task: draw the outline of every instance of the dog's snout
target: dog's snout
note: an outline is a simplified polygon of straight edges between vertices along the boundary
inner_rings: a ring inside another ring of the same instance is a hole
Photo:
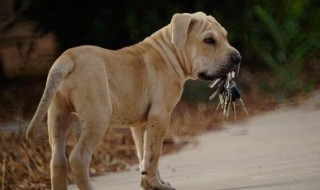
[[[235,52],[230,55],[230,59],[231,63],[236,64],[240,64],[240,63],[242,59],[242,58],[239,52],[237,51]]]

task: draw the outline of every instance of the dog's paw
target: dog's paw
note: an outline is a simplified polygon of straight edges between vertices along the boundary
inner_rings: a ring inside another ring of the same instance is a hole
[[[166,182],[161,179],[160,178],[160,182],[165,185],[172,187],[170,183],[168,182]]]
[[[160,186],[162,187],[155,187],[147,188],[141,187],[141,190],[177,190],[175,188],[167,186],[163,187],[165,186]]]
[[[141,190],[176,190],[176,189],[172,187],[169,183],[166,183],[161,180],[162,181],[156,181],[155,183],[151,184],[147,178],[146,176],[142,176],[141,178],[140,187],[141,185]]]

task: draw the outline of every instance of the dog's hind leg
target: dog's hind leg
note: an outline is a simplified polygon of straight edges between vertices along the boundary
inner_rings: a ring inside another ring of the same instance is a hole
[[[65,155],[65,147],[67,134],[70,128],[71,124],[71,113],[65,105],[62,99],[56,95],[53,100],[48,110],[48,129],[49,141],[52,151],[52,156],[50,164],[51,172],[51,181],[52,189],[62,190],[67,189],[67,172],[68,170],[67,159]]]
[[[80,190],[92,190],[93,188],[90,182],[89,173],[89,167],[92,156],[93,150],[104,135],[108,124],[108,119],[101,119],[93,118],[82,122],[82,129],[80,137],[76,145],[72,151],[69,158],[69,162],[75,181],[75,182]]]
[[[112,107],[111,103],[110,94],[108,94],[108,85],[105,80],[96,80],[92,82],[98,85],[99,89],[95,89],[98,86],[90,85],[83,86],[79,85],[79,89],[84,88],[79,92],[75,92],[73,104],[76,112],[78,116],[80,122],[81,132],[79,139],[76,145],[72,151],[69,157],[69,162],[75,181],[75,182],[80,190],[89,190],[93,189],[89,177],[89,167],[92,156],[93,150],[103,137],[110,121],[111,116],[112,112]],[[89,76],[86,81],[91,80]]]

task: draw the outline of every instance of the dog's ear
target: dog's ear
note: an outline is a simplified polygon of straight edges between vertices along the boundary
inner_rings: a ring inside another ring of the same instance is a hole
[[[184,13],[182,14],[175,14],[172,19],[171,23],[172,27],[171,39],[171,43],[178,49],[182,49],[185,44],[187,39],[188,29],[192,19],[192,16],[189,14]]]
[[[195,13],[194,14],[194,15],[203,16],[208,16],[206,14],[200,11]]]

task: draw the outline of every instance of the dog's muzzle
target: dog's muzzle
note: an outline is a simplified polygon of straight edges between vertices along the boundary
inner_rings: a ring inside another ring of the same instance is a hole
[[[235,51],[229,55],[229,57],[224,65],[224,67],[220,68],[218,72],[215,74],[209,74],[209,73],[205,71],[198,74],[198,78],[201,80],[207,81],[211,81],[218,78],[222,78],[226,77],[228,73],[234,71],[236,75],[237,75],[239,71],[242,58],[239,52],[237,51]]]
[[[241,63],[242,59],[242,58],[239,52],[237,51],[233,53],[230,56],[229,61],[229,65],[231,65],[231,68],[233,66],[236,68],[231,71],[235,71],[236,75],[239,73]]]
[[[239,52],[237,51],[231,54],[230,55],[229,61],[229,65],[240,65],[242,58]]]

